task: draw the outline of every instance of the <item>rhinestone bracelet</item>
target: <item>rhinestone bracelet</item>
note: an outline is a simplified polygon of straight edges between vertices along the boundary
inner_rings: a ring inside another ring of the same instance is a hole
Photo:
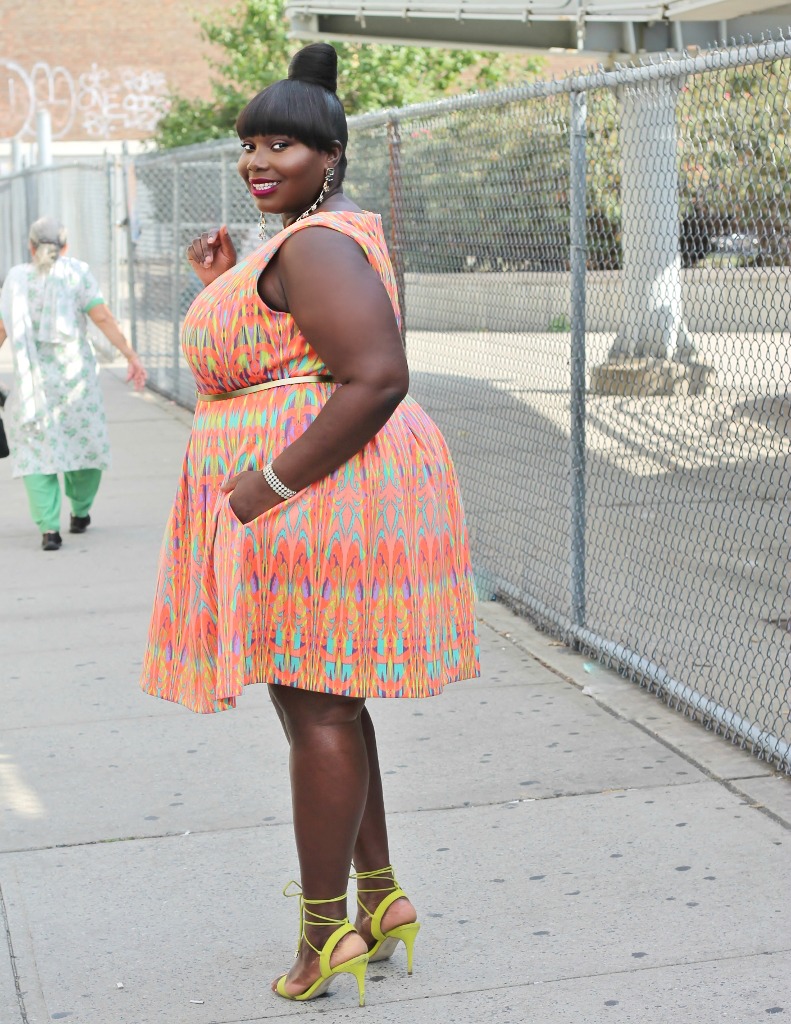
[[[266,465],[262,471],[264,477],[267,483],[274,492],[284,499],[288,499],[294,497],[298,492],[290,488],[283,483],[274,472],[271,462]]]

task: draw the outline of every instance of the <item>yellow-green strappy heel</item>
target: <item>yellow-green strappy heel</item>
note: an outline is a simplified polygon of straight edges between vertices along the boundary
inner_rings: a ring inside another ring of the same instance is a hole
[[[371,931],[376,943],[369,950],[369,961],[374,962],[389,959],[393,954],[400,940],[404,942],[407,956],[407,973],[411,976],[413,969],[413,955],[415,939],[421,927],[417,921],[401,925],[385,931],[381,927],[384,914],[395,901],[401,898],[408,898],[396,881],[393,866],[389,866],[374,871],[354,873],[351,877],[357,880],[357,901],[360,907],[371,920]],[[382,892],[381,888],[362,888],[359,883],[368,879],[385,879],[392,880],[392,889],[384,898],[373,913],[366,906],[361,897],[361,893]]]
[[[332,980],[340,974],[347,973],[353,975],[357,982],[360,1006],[365,1006],[365,976],[369,960],[368,954],[361,954],[332,968],[330,961],[332,954],[338,944],[345,936],[357,932],[347,918],[339,924],[337,919],[324,916],[310,909],[312,905],[318,905],[340,901],[346,899],[346,893],[338,897],[320,900],[310,900],[305,898],[297,882],[290,882],[283,891],[285,896],[300,896],[300,944],[303,940],[319,955],[320,977],[303,993],[292,995],[285,991],[286,973],[278,979],[275,989],[276,993],[286,999],[297,1001],[308,1001],[326,992]],[[305,925],[335,928],[321,949],[313,945],[305,934]],[[288,892],[290,885],[298,885],[298,892]]]

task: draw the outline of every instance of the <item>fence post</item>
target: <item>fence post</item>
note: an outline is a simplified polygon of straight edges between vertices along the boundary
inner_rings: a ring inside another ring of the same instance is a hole
[[[128,149],[125,142],[123,146],[122,178],[125,214],[127,270],[128,304],[128,313],[130,325],[130,340],[133,349],[138,352],[138,345],[135,269],[134,265],[135,253],[135,245],[132,200],[130,185],[130,176],[133,172],[133,164],[128,154]]]
[[[583,626],[586,620],[585,553],[586,529],[585,477],[586,471],[585,404],[586,226],[586,134],[587,96],[585,92],[571,92],[570,97],[571,132],[570,145],[570,277],[571,299],[570,383],[571,525],[570,560],[571,618],[574,626]]]
[[[227,156],[224,150],[220,155],[220,223],[227,226],[229,213],[228,200],[228,179]]]
[[[172,227],[173,261],[174,265],[171,277],[171,302],[173,393],[179,394],[180,336],[180,297],[181,275],[181,257],[179,252],[180,226],[180,191],[179,182],[180,178],[178,161],[174,161],[172,167],[173,181],[172,204]]]
[[[108,262],[109,306],[116,316],[119,315],[118,306],[117,275],[118,257],[116,239],[116,196],[114,171],[115,171],[115,158],[105,153],[105,166],[108,242]]]
[[[621,325],[608,357],[612,361],[635,356],[690,362],[696,354],[694,342],[683,320],[679,243],[679,161],[676,104],[681,82],[677,77],[624,85],[616,89],[619,117],[623,301]]]
[[[405,343],[406,306],[405,283],[405,271],[403,257],[401,222],[403,207],[403,196],[400,160],[401,139],[398,122],[394,119],[387,122],[387,130],[389,157],[389,189],[391,213],[391,255],[396,281],[399,305],[401,313],[401,341]]]
[[[36,116],[37,160],[37,165],[41,167],[51,166],[53,164],[52,149],[52,128],[50,111],[46,108],[37,109]]]

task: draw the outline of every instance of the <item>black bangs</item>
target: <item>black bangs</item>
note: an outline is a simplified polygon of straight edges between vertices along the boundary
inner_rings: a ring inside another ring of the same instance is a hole
[[[287,135],[314,149],[327,152],[335,140],[340,141],[344,148],[344,164],[348,133],[344,111],[338,98],[323,87],[295,80],[282,80],[272,84],[254,97],[239,114],[236,124],[236,131],[240,138],[277,134]]]

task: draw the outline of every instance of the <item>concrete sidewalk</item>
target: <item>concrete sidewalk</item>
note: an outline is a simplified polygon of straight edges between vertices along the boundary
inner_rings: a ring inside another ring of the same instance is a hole
[[[115,369],[103,373],[115,462],[102,487],[88,534],[65,537],[62,551],[44,554],[7,460],[0,464],[0,543],[6,583],[2,598],[3,669],[0,732],[0,880],[5,939],[0,938],[0,1024],[228,1024],[294,1016],[305,1022],[372,1021],[381,1024],[451,1020],[492,1024],[699,1024],[791,1019],[791,836],[791,783],[617,677],[551,641],[498,605],[481,606],[483,679],[452,686],[440,700],[371,703],[380,738],[395,865],[423,920],[413,978],[406,978],[403,954],[369,969],[367,1008],[358,1011],[350,978],[317,1003],[293,1006],[269,994],[268,981],[287,966],[297,932],[297,906],[279,893],[297,870],[291,830],[285,743],[263,687],[249,688],[236,712],[203,718],[143,695],[137,685],[161,533],[180,468],[191,416],[154,396],[130,393]]]

